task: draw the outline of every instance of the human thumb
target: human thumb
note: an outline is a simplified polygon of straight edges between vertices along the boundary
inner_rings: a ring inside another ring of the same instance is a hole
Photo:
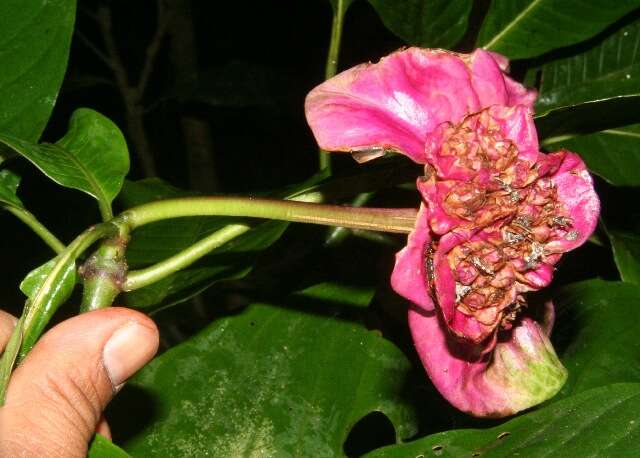
[[[0,456],[84,457],[103,410],[122,384],[154,356],[158,346],[158,332],[154,323],[141,313],[122,308],[110,308],[80,315],[59,324],[45,334],[14,373],[8,388],[5,405],[0,410]]]

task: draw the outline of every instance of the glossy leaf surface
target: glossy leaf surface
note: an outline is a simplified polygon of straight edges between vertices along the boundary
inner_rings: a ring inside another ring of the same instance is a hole
[[[537,125],[543,129],[542,136],[585,133],[626,126],[640,121],[637,108],[640,98],[640,18],[629,23],[574,49],[575,53],[569,56],[552,60],[541,67],[540,91],[536,106],[538,117]]]
[[[55,144],[37,144],[11,136],[0,134],[0,141],[29,160],[51,179],[63,186],[80,190],[92,196],[99,202],[101,209],[110,211],[110,204],[119,192],[125,176],[129,169],[129,158],[126,142],[121,132],[115,124],[101,114],[89,109],[77,109],[72,116],[67,134]]]
[[[614,383],[629,382],[640,382],[640,343],[637,338],[637,324],[640,319],[640,286],[618,282],[607,282],[600,280],[592,280],[573,284],[561,289],[554,297],[557,308],[556,325],[553,336],[554,343],[569,374],[569,378],[560,395],[572,395],[590,389]]]
[[[51,114],[66,70],[75,17],[76,0],[53,0],[44,2],[40,0],[5,0],[0,3],[0,69],[0,132],[31,141],[38,140]]]
[[[591,0],[587,2],[576,0],[493,0],[479,34],[476,46],[501,53],[511,59],[518,59],[534,57],[558,48],[581,42],[595,35],[626,14],[640,6],[638,0],[624,0],[613,2],[606,0]]]
[[[385,0],[368,0],[375,9],[386,27],[408,44],[422,47],[443,48],[450,49],[460,41],[467,29],[469,16],[473,2],[469,0],[396,0],[392,2]]]
[[[640,79],[637,75],[640,71],[640,50],[637,44],[640,39],[640,19],[635,21],[585,45],[576,49],[576,54],[570,57],[555,59],[541,67],[541,76],[540,91],[536,106],[537,112],[543,112],[553,108],[618,96],[640,94]]]
[[[76,283],[76,269],[75,262],[69,262],[63,268],[54,287],[43,296],[38,307],[42,312],[37,315],[34,322],[30,323],[29,329],[25,331],[22,344],[21,357],[24,357],[35,343],[37,339],[41,334],[55,312],[71,295]],[[20,289],[29,299],[27,300],[26,311],[32,306],[30,302],[38,295],[43,284],[49,276],[57,262],[58,257],[51,260],[28,273],[20,285]]]

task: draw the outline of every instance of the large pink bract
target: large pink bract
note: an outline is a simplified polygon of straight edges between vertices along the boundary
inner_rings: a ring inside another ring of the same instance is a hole
[[[409,310],[409,323],[418,353],[434,385],[456,407],[477,416],[505,416],[530,407],[554,396],[566,379],[566,371],[559,361],[548,339],[553,320],[553,306],[548,302],[541,322],[533,319],[525,294],[548,286],[561,255],[583,243],[595,228],[600,206],[584,164],[577,154],[566,151],[541,154],[532,115],[535,94],[506,76],[508,62],[504,57],[480,50],[466,56],[445,51],[410,48],[389,55],[376,64],[361,65],[340,74],[311,91],[306,100],[306,116],[321,149],[375,155],[392,149],[425,166],[425,174],[416,183],[423,200],[413,232],[409,235],[407,246],[398,253],[391,281],[394,289],[414,304]]]

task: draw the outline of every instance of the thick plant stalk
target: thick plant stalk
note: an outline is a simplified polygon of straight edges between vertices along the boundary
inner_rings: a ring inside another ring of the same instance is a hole
[[[140,226],[164,219],[192,216],[232,216],[277,219],[295,222],[301,222],[387,232],[407,233],[411,231],[415,222],[416,214],[415,209],[388,209],[349,207],[267,199],[215,197],[176,199],[154,202],[127,210],[118,218],[132,230]],[[186,267],[220,246],[248,231],[251,226],[246,224],[232,224],[217,231],[179,253],[161,262],[141,270],[129,272],[123,287],[123,291],[132,291],[149,285]]]
[[[127,274],[127,263],[125,257],[126,248],[129,240],[128,233],[125,228],[121,227],[121,231],[119,235],[113,238],[105,240],[95,252],[80,269],[80,273],[84,279],[83,300],[80,308],[81,312],[85,312],[109,307],[120,293]]]
[[[118,217],[119,223],[127,224],[132,230],[146,224],[172,218],[194,216],[229,216],[261,218],[372,230],[385,232],[408,233],[413,229],[417,212],[412,209],[360,208],[258,198],[226,197],[193,197],[166,200],[149,203],[127,210]]]

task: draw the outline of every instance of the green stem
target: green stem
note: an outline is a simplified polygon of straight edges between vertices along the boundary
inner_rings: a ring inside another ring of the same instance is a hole
[[[334,246],[339,244],[350,234],[350,229],[343,227],[332,227],[328,232],[327,236],[325,240],[325,246]],[[374,194],[372,191],[367,193],[361,193],[352,201],[351,205],[355,207],[361,207],[366,204],[372,198]]]
[[[31,212],[23,208],[12,206],[7,206],[5,209],[14,215],[25,224],[47,244],[52,250],[58,254],[62,252],[65,248],[65,245],[58,239],[41,223],[37,219]]]
[[[388,232],[408,233],[413,229],[417,212],[413,209],[388,209],[345,207],[304,202],[249,198],[206,197],[204,198],[185,198],[154,202],[130,209],[117,218],[132,229],[153,222],[170,218],[190,216],[229,216],[265,218],[328,225]],[[246,224],[232,224],[215,232],[181,252],[161,262],[140,270],[129,272],[123,290],[132,291],[154,283],[184,268],[230,240],[247,232],[251,227]]]
[[[103,221],[105,222],[109,221],[114,218],[113,217],[113,212],[111,207],[109,203],[104,201],[103,199],[98,199],[99,210]]]
[[[232,224],[225,227],[213,233],[181,252],[165,260],[144,269],[130,272],[127,277],[123,289],[125,291],[132,291],[152,284],[190,265],[213,250],[250,230],[251,226],[242,224]]]
[[[337,4],[333,16],[331,35],[329,48],[325,71],[325,79],[329,79],[337,73],[337,69],[341,40],[345,13],[348,5],[346,4],[345,0],[337,0]]]
[[[158,221],[172,218],[194,216],[227,216],[261,218],[334,226],[340,226],[386,232],[408,233],[413,230],[417,213],[415,209],[362,208],[319,204],[294,201],[259,198],[225,197],[189,197],[153,202],[129,209],[113,220],[118,224],[127,224],[132,230],[143,225]]]
[[[127,264],[125,256],[126,250],[129,240],[129,227],[120,224],[118,235],[102,242],[97,250],[85,263],[80,270],[84,280],[83,297],[80,309],[81,313],[110,307],[115,299],[123,291],[123,285],[127,275]]]
[[[351,2],[348,0],[337,0],[333,15],[330,43],[325,69],[325,81],[336,75],[338,62],[345,14],[348,7]],[[330,155],[326,152],[320,149],[319,154],[319,164],[320,170],[331,169],[331,164]]]

